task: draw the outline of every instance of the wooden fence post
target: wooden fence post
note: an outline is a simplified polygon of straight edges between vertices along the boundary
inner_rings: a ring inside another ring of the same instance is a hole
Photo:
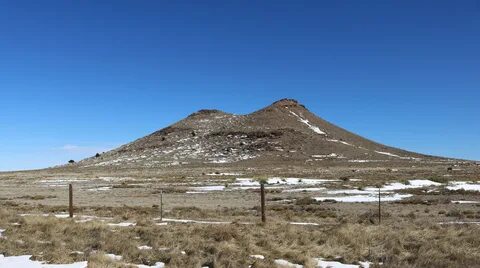
[[[380,226],[381,222],[381,190],[379,186],[378,191],[378,223]]]
[[[73,218],[73,188],[72,184],[69,184],[69,217],[72,218]]]
[[[261,182],[260,186],[261,194],[261,218],[263,223],[267,222],[266,221],[265,210],[265,195],[264,182]]]
[[[160,193],[160,221],[163,221],[163,190],[161,190]]]

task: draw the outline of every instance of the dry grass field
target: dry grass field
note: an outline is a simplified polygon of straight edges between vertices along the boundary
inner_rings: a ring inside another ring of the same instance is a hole
[[[2,174],[0,181],[0,229],[4,230],[0,239],[0,254],[7,256],[32,255],[32,259],[53,263],[67,263],[88,261],[88,267],[145,267],[163,264],[167,267],[301,267],[325,267],[327,260],[345,264],[364,265],[368,262],[371,267],[480,267],[480,193],[478,189],[478,166],[468,165],[452,173],[441,167],[434,169],[358,169],[354,172],[340,169],[324,173],[308,174],[294,177],[290,174],[247,176],[247,172],[197,171],[186,174],[100,174],[50,173],[34,172]],[[267,179],[266,192],[267,223],[261,223],[258,178]],[[68,184],[74,185],[75,218],[68,218]],[[378,204],[376,192],[380,185],[384,200],[381,205],[382,222],[378,223]],[[163,220],[160,219],[160,192],[163,198]]]
[[[360,261],[371,261],[374,267],[380,263],[385,267],[475,267],[480,265],[480,226],[467,224],[457,225],[442,225],[429,221],[428,217],[418,217],[414,214],[401,217],[389,215],[378,226],[375,213],[346,217],[326,209],[320,204],[298,205],[295,210],[309,218],[316,216],[318,225],[294,225],[282,220],[284,212],[275,210],[269,213],[268,223],[260,224],[251,212],[239,209],[225,210],[204,210],[196,208],[173,209],[164,215],[167,219],[175,217],[184,219],[195,218],[216,221],[202,223],[160,222],[156,208],[90,208],[78,211],[78,215],[102,215],[90,221],[84,221],[78,216],[73,219],[57,218],[54,213],[59,213],[66,208],[50,208],[50,217],[34,213],[26,216],[17,214],[19,207],[9,206],[0,211],[0,225],[6,229],[0,242],[0,248],[5,255],[32,254],[35,258],[54,263],[67,263],[83,260],[89,260],[89,267],[126,267],[130,264],[152,265],[160,261],[166,263],[168,267],[259,267],[275,267],[273,260],[282,259],[309,267],[316,267],[315,259],[320,257],[347,263],[356,263]],[[122,256],[122,260],[115,261],[103,255],[107,253]],[[135,223],[135,226],[114,225],[109,222]],[[238,219],[231,223],[219,222],[228,218]],[[264,255],[264,260],[255,259],[250,255]],[[22,207],[21,210],[40,209],[31,207]]]

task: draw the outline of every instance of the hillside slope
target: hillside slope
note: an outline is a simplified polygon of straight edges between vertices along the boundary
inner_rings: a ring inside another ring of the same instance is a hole
[[[313,165],[333,162],[337,164],[398,161],[413,162],[440,159],[387,146],[371,141],[334,125],[316,116],[295,100],[283,99],[267,107],[247,115],[235,115],[216,110],[201,110],[170,126],[96,157],[89,158],[79,162],[75,166],[84,167],[152,168],[179,166],[228,165],[251,165],[292,163]]]

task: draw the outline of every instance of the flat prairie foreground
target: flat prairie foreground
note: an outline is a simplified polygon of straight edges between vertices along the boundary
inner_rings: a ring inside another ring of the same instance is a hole
[[[64,173],[49,174],[32,172],[0,174],[0,267],[156,267],[439,267],[480,267],[480,188],[477,166],[447,173],[438,171],[430,174],[393,169],[372,172],[359,170],[349,175],[343,173],[294,176],[285,173],[272,176],[247,176],[245,171],[204,171],[195,176],[134,175],[104,174],[100,175]],[[259,177],[266,183],[266,223],[261,223],[260,208]],[[68,184],[73,184],[74,218],[68,218]],[[380,223],[378,196],[380,190],[380,197]]]

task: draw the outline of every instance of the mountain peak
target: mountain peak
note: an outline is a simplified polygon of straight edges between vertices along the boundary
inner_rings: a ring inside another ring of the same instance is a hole
[[[188,116],[188,117],[192,117],[202,115],[220,114],[226,114],[226,113],[220,110],[214,109],[202,109],[195,112],[193,113]]]
[[[282,99],[281,99],[273,103],[272,105],[299,105],[300,103],[295,99],[284,98]]]
[[[285,106],[290,107],[294,106],[294,107],[298,106],[305,107],[297,101],[298,100],[288,98],[284,98],[274,102],[271,106]]]

